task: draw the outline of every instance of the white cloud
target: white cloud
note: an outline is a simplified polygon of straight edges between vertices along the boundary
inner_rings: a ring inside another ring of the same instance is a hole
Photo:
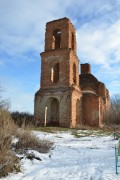
[[[105,64],[103,65],[109,64],[109,65],[113,63],[113,55],[114,57],[114,64],[117,60],[117,62],[120,62],[120,54],[118,53],[120,50],[120,33],[119,29],[120,25],[120,20],[119,20],[113,24],[105,29],[97,29],[93,26],[92,25],[94,24],[88,23],[84,28],[84,26],[79,29],[77,37],[78,37],[78,49],[80,49],[79,54],[80,56],[81,52],[87,59],[88,60],[93,63],[93,62],[99,64]]]
[[[0,2],[1,9],[0,14],[0,35],[1,33],[0,40],[0,49],[10,55],[17,55],[18,53],[22,53],[32,49],[33,50],[38,51],[42,51],[44,47],[43,43],[44,41],[44,35],[45,23],[51,19],[54,18],[52,14],[53,13],[54,15],[54,10],[56,10],[56,6],[58,5],[55,0],[52,0],[53,4],[46,3],[46,1],[41,2],[41,1],[36,0],[36,1],[29,0],[25,0],[17,1],[13,0],[10,2],[6,0]]]
[[[21,83],[22,82],[17,81],[17,79],[13,78],[15,79],[9,79],[11,78],[3,77],[5,78],[1,79],[1,84],[0,84],[3,90],[2,95],[0,95],[4,98],[2,99],[9,99],[11,106],[10,105],[10,110],[14,111],[18,111],[22,112],[22,111],[26,112],[30,112],[33,113],[34,107],[34,100],[35,88],[31,86],[31,90],[32,91],[28,92],[25,87],[24,89],[25,85],[25,82]],[[27,83],[26,83],[27,85],[29,84]],[[37,85],[36,86],[37,88]]]
[[[119,1],[113,4],[112,1],[100,0],[93,0],[91,4],[89,0],[79,1],[67,0],[63,3],[59,0],[51,0],[48,4],[47,0],[42,1],[36,0],[37,1],[29,0],[25,0],[17,1],[13,0],[9,1],[5,0],[0,2],[1,7],[0,16],[0,34],[1,32],[0,41],[0,49],[10,54],[11,55],[20,53],[25,52],[31,49],[42,52],[43,50],[45,23],[51,20],[59,18],[66,16],[70,16],[73,22],[79,23],[83,18],[83,25],[80,29],[80,39],[83,35],[82,30],[90,27],[91,21],[96,20],[96,15],[106,14],[113,9],[114,9]],[[99,36],[103,36],[100,31],[94,31],[97,27],[98,26],[100,17],[98,15],[98,21],[93,28],[93,30],[91,26],[90,28],[94,33],[92,33],[93,41],[98,43],[98,39],[93,38],[99,38]],[[92,38],[90,40],[85,38],[91,37],[90,31],[89,31],[88,36],[84,36],[84,41],[81,41],[82,47],[84,42],[90,44]],[[91,52],[96,51],[96,55],[101,57],[103,60],[103,54],[94,46]],[[82,48],[82,52],[87,51]],[[70,13],[72,9],[72,14]],[[74,13],[76,13],[74,18]],[[86,22],[88,22],[87,24],[86,26]],[[99,33],[99,35],[96,34]]]

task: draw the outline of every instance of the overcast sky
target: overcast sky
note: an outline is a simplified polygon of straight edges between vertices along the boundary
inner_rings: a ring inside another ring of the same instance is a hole
[[[110,93],[112,95],[120,92],[120,0],[0,0],[0,83],[5,92],[1,95],[10,99],[11,103],[11,110],[14,111],[18,110],[19,111],[33,112],[34,106],[34,94],[39,89],[40,83],[40,52],[44,51],[45,24],[49,21],[65,17],[69,17],[76,29],[77,35],[77,53],[80,63],[91,63],[92,72],[100,81],[104,82]]]

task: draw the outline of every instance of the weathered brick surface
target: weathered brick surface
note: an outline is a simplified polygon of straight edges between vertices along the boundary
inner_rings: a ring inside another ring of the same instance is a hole
[[[83,104],[82,105],[83,109],[83,113],[82,120],[84,125],[89,124],[87,125],[94,126],[99,126],[99,120],[100,116],[99,111],[99,96],[96,95],[91,93],[83,93],[82,100]]]
[[[87,64],[81,64],[81,74],[87,74],[91,73],[91,68],[90,64],[86,63]]]
[[[109,93],[104,84],[98,81],[91,73],[91,68],[89,64],[81,64],[81,73],[79,76],[79,60],[76,54],[76,33],[74,27],[68,18],[64,18],[62,19],[56,20],[46,23],[45,44],[45,51],[41,53],[41,77],[40,90],[36,92],[35,97],[34,113],[34,117],[37,123],[42,126],[52,126],[71,127],[75,127],[82,124],[93,126],[101,126],[103,121],[103,115],[106,110],[109,110],[110,102],[109,97]]]
[[[52,49],[52,43],[53,33],[55,29],[60,29],[61,31],[62,36],[61,39],[61,49],[65,49],[72,48],[72,40],[71,42],[72,36],[72,32],[74,35],[74,50],[76,53],[76,33],[74,27],[68,18],[62,18],[64,19],[55,20],[51,22],[48,22],[46,25],[45,43],[45,52],[47,51],[51,51]]]

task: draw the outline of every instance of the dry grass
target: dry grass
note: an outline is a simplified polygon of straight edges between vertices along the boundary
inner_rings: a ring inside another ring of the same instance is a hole
[[[4,154],[3,153],[1,157],[0,155],[0,178],[9,174],[9,173],[15,171],[13,172],[18,172],[20,171],[19,158],[17,157],[16,156],[13,152],[8,150],[9,151],[5,151]]]
[[[70,128],[54,127],[51,126],[51,127],[47,126],[46,127],[35,127],[34,125],[33,127],[30,127],[31,130],[35,130],[35,131],[42,131],[42,132],[47,132],[47,133],[66,132],[66,131],[71,131],[71,129]],[[29,128],[29,127],[28,128]]]
[[[7,110],[1,109],[0,110],[0,177],[7,175],[10,171],[11,172],[16,169],[17,170],[15,167],[17,167],[18,159],[15,155],[11,149],[12,137],[12,135],[14,135],[16,131],[16,127],[12,121],[11,116],[10,118],[10,114]]]
[[[97,127],[93,127],[85,125],[81,125],[79,123],[76,127],[77,130],[94,130],[92,129],[97,130],[98,128]]]
[[[16,155],[15,151],[16,149],[17,153],[25,153],[27,149],[28,150],[31,149],[31,150],[35,150],[42,153],[46,153],[49,151],[53,144],[52,142],[45,140],[41,140],[38,138],[28,130],[18,129],[18,128],[14,123],[8,111],[9,110],[3,109],[1,107],[0,112],[0,178],[7,175],[11,172],[16,171],[16,172],[20,171],[19,159]],[[14,145],[14,149],[12,139],[16,137],[18,138],[18,142],[15,144]]]
[[[51,148],[53,144],[53,143],[48,140],[41,140],[32,133],[32,132],[24,130],[20,130],[19,132],[18,130],[17,137],[20,140],[16,143],[15,147],[16,151],[20,153],[26,153],[27,150],[35,150],[41,153],[47,153]]]

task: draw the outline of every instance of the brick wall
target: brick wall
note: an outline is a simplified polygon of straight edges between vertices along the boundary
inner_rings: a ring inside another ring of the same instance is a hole
[[[109,110],[110,105],[110,101],[109,92],[106,88],[104,84],[97,80],[98,79],[91,74],[91,68],[90,64],[86,63],[81,65],[81,73],[79,76],[79,60],[76,54],[76,32],[74,27],[68,18],[62,18],[62,19],[51,21],[46,24],[45,41],[45,51],[41,53],[41,75],[40,90],[36,92],[35,96],[34,115],[36,122],[43,126],[50,125],[55,125],[63,127],[75,127],[81,124],[93,126],[101,126],[103,121],[103,115],[106,110]]]
[[[93,126],[99,126],[99,96],[94,95],[96,94],[88,93],[84,93],[82,97],[82,104],[83,114],[82,118],[83,124]]]

